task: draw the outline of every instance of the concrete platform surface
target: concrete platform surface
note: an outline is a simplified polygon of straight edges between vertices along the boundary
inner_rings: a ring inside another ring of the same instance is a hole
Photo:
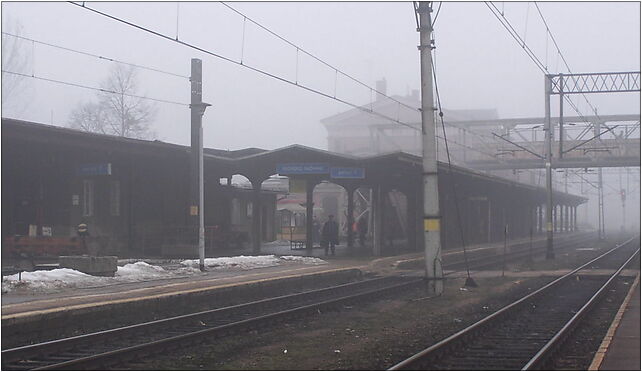
[[[337,255],[329,257],[323,255],[323,250],[315,249],[312,255],[323,259],[329,263],[322,265],[308,265],[297,263],[246,270],[214,270],[190,276],[147,280],[81,288],[68,288],[60,291],[47,293],[37,293],[11,292],[2,294],[2,320],[38,315],[50,314],[54,312],[73,310],[95,306],[103,306],[206,291],[215,290],[225,287],[248,284],[257,282],[355,269],[364,273],[371,272],[385,275],[394,272],[400,263],[423,259],[423,252],[416,252],[387,257],[378,257],[350,256],[346,247],[338,246]],[[279,245],[268,245],[262,249],[262,254],[292,254],[305,255],[305,251],[292,251],[287,247]],[[490,249],[496,249],[502,244],[493,243],[468,247],[469,252]],[[461,250],[446,251],[442,256],[459,255]],[[527,242],[525,239],[512,241],[513,244]],[[543,275],[552,274],[541,272],[530,275]],[[511,273],[515,276],[525,275],[522,273]]]
[[[605,337],[589,369],[590,370],[621,371],[626,370],[637,371],[641,371],[641,340],[640,342],[641,331],[640,280],[639,274],[635,282],[626,298],[615,317],[612,324]]]
[[[133,301],[158,296],[168,296],[185,294],[192,291],[200,291],[233,285],[239,285],[251,282],[326,272],[354,268],[361,270],[367,270],[370,261],[342,260],[329,260],[328,264],[322,265],[313,265],[293,264],[247,270],[223,271],[210,271],[200,275],[181,278],[162,279],[128,283],[121,283],[98,287],[69,289],[62,292],[31,294],[2,294],[2,320],[17,316],[31,314],[35,312],[51,312],[67,310],[77,307],[95,306],[109,303]]]

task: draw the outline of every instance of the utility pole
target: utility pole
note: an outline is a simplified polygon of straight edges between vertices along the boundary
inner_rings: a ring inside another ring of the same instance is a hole
[[[552,83],[550,75],[545,75],[545,126],[546,168],[546,182],[547,196],[546,219],[547,246],[546,253],[546,259],[554,259],[553,240],[553,200],[552,196],[553,192],[552,185],[552,143],[553,129],[551,121],[550,106],[550,98],[552,90]]]
[[[424,216],[423,220],[424,230],[426,277],[429,281],[429,288],[432,293],[439,294],[443,293],[443,272],[441,258],[440,223],[437,164],[436,135],[433,93],[432,60],[431,52],[433,48],[431,15],[432,7],[432,2],[419,2],[415,9],[419,19],[420,46],[419,44],[421,67],[421,106],[423,149],[423,172]]]
[[[604,216],[604,211],[603,188],[603,178],[602,167],[599,167],[598,170],[598,238],[601,240],[605,238],[605,232],[604,225],[605,227]],[[601,124],[598,120],[594,125],[594,135],[597,136],[599,141],[599,136],[601,128]],[[595,114],[597,115],[597,111]]]
[[[622,205],[622,225],[621,230],[623,233],[626,229],[625,209],[626,191],[623,187],[622,182],[622,181],[622,168],[618,168],[618,173],[619,177],[620,193]]]
[[[564,94],[563,92],[564,84],[563,75],[561,72],[559,75],[559,145],[559,151],[558,158],[560,161],[563,157],[563,151],[564,133],[563,124],[564,126],[563,111]]]
[[[202,117],[207,107],[212,105],[202,102],[202,61],[199,59],[191,59],[191,100],[190,104],[191,120],[191,150],[190,173],[190,217],[191,225],[198,228],[197,232],[198,234],[197,244],[199,255],[199,266],[201,271],[205,271],[204,258],[204,214],[203,161],[203,140]]]

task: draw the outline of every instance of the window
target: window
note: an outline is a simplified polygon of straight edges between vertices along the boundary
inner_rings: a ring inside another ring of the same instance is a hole
[[[120,216],[120,181],[116,180],[114,181],[110,181],[110,214],[113,216]]]
[[[83,180],[83,216],[94,216],[94,180]]]

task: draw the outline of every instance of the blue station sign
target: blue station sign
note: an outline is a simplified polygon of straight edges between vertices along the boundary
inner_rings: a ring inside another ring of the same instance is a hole
[[[106,163],[104,164],[84,164],[79,166],[78,171],[79,175],[89,176],[106,175],[112,175],[111,163]]]
[[[332,167],[330,172],[331,178],[340,179],[365,179],[365,168],[341,167]]]
[[[325,174],[329,173],[329,167],[327,164],[317,163],[287,163],[285,164],[277,164],[276,172],[281,175],[292,175],[315,174]]]

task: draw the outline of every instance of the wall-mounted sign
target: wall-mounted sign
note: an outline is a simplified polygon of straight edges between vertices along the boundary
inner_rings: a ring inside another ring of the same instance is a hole
[[[190,206],[190,215],[193,216],[198,216],[198,206]]]
[[[365,168],[343,167],[332,167],[330,172],[332,178],[339,179],[365,179]]]
[[[88,176],[105,175],[112,175],[112,170],[111,163],[106,163],[102,164],[84,164],[79,166],[78,173],[80,175]]]
[[[325,174],[329,173],[329,167],[327,164],[317,163],[288,163],[284,164],[277,164],[276,171],[279,175],[306,174]]]
[[[79,204],[79,195],[77,194],[73,194],[72,197],[72,205],[74,206],[78,206]]]
[[[52,227],[48,226],[42,226],[42,236],[46,236],[51,237],[52,235]]]

